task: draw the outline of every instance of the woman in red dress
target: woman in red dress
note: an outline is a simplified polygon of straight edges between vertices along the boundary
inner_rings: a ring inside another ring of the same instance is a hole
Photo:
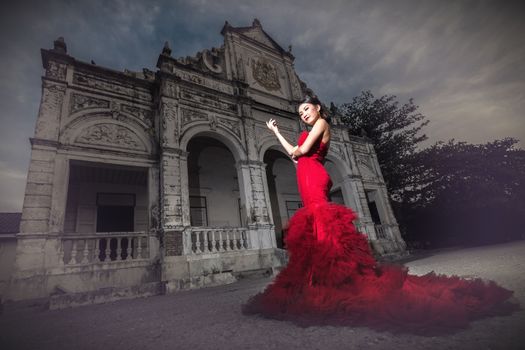
[[[367,326],[375,329],[429,335],[451,332],[466,327],[470,320],[492,315],[504,315],[519,309],[519,305],[508,301],[514,293],[490,281],[486,282],[480,279],[465,279],[454,276],[438,275],[432,272],[423,276],[410,275],[404,266],[378,263],[371,253],[366,236],[356,230],[352,222],[358,216],[349,208],[328,201],[328,194],[332,183],[323,163],[329,147],[330,131],[327,115],[316,96],[307,98],[299,105],[298,113],[303,122],[310,126],[311,130],[300,135],[297,146],[293,146],[280,134],[276,121],[271,118],[267,123],[268,128],[273,131],[286,151],[297,164],[297,180],[299,192],[304,206],[290,219],[285,240],[289,255],[289,262],[264,291],[251,298],[243,307],[244,314],[260,314],[266,317],[292,321],[303,326],[328,324],[327,325]]]

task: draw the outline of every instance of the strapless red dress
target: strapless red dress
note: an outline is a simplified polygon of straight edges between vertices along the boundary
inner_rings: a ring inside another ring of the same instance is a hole
[[[351,209],[328,201],[328,194],[332,183],[323,163],[329,147],[319,140],[305,156],[299,158],[297,166],[297,184],[304,205],[289,221],[285,241],[289,256],[289,262],[264,291],[252,297],[243,307],[244,314],[259,314],[269,318],[292,321],[302,326],[319,325],[365,326],[378,330],[387,330],[393,332],[407,332],[424,335],[434,335],[453,332],[466,327],[471,320],[492,315],[506,315],[520,308],[518,304],[509,301],[513,292],[499,286],[492,281],[484,281],[480,279],[466,279],[455,276],[438,275],[432,272],[422,276],[410,275],[406,267],[399,265],[378,263],[372,255],[366,236],[356,230],[352,222],[357,216]],[[299,145],[303,143],[308,134],[304,131],[298,140]]]

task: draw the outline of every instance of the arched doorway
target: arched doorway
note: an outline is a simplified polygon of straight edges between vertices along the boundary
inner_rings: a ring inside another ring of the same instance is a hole
[[[289,220],[296,210],[303,206],[298,192],[296,178],[295,166],[288,156],[281,152],[273,149],[268,149],[264,155],[264,163],[266,163],[266,173],[270,200],[273,219],[275,227],[277,247],[284,248],[284,240],[285,234],[284,230]]]
[[[342,167],[338,166],[333,159],[326,159],[324,166],[327,170],[332,180],[333,185],[329,194],[330,200],[335,203],[342,204],[358,212],[355,194],[349,183],[345,183],[345,177],[341,170]]]
[[[211,137],[197,136],[190,140],[187,147],[188,154],[188,177],[191,226],[218,227],[241,227],[245,216],[241,211],[238,176],[233,154],[223,143]]]

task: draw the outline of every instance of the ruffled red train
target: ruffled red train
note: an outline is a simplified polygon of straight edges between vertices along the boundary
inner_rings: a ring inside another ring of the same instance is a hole
[[[514,293],[491,282],[478,279],[465,279],[454,276],[437,275],[433,272],[422,276],[409,275],[406,267],[390,264],[378,264],[371,253],[366,236],[356,231],[352,221],[357,217],[351,209],[332,203],[301,208],[291,219],[286,238],[286,244],[289,254],[289,263],[263,292],[251,298],[243,307],[244,314],[258,314],[275,319],[292,321],[302,326],[326,325],[366,326],[374,329],[395,332],[407,332],[424,335],[434,335],[453,332],[466,327],[470,321],[487,316],[506,315],[518,309],[519,305],[507,301]],[[322,226],[328,234],[320,241],[316,227]]]
[[[308,154],[300,158],[297,167],[297,179],[299,191],[305,207],[298,210],[289,222],[285,241],[289,255],[289,262],[265,291],[251,298],[242,308],[245,314],[259,314],[270,318],[293,321],[303,326],[324,324],[335,325],[365,326],[380,330],[430,335],[452,332],[466,327],[471,320],[494,315],[505,315],[520,308],[518,304],[509,302],[513,292],[498,286],[495,282],[478,279],[467,279],[430,273],[423,276],[408,275],[408,269],[400,265],[380,264],[373,257],[366,236],[358,232],[352,222],[357,216],[351,209],[328,201],[328,193],[332,184],[329,176],[322,164],[329,146],[318,140]],[[302,144],[309,134],[305,131],[299,138],[298,144]]]

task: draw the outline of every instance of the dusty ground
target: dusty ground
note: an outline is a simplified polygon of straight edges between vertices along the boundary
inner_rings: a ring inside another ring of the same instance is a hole
[[[510,316],[489,318],[473,322],[468,329],[452,335],[436,337],[425,337],[409,335],[393,335],[387,332],[377,332],[364,328],[332,327],[319,327],[301,328],[290,323],[270,320],[241,314],[240,307],[250,296],[263,289],[270,278],[245,280],[230,285],[175,294],[60,310],[50,311],[37,308],[13,309],[6,308],[0,318],[0,350],[21,349],[193,349],[393,349],[525,349],[525,311],[517,312]],[[525,240],[499,245],[442,251],[404,263],[410,267],[411,273],[422,274],[433,270],[439,273],[481,277],[494,280],[512,291],[525,310]]]

